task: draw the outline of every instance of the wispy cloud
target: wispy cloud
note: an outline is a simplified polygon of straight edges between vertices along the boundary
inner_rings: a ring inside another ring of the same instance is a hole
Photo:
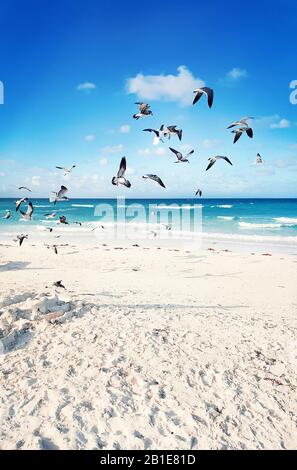
[[[111,146],[106,146],[101,148],[101,153],[106,155],[118,153],[123,152],[124,148],[125,147],[121,144],[117,144],[119,145]]]
[[[237,68],[239,67],[234,67],[233,69],[229,71],[226,75],[226,78],[233,81],[238,81],[238,80],[246,77],[247,76],[247,72],[245,69]]]
[[[99,161],[100,165],[102,166],[106,166],[108,164],[108,160],[105,158],[101,158]]]
[[[290,121],[284,118],[283,118],[278,121],[279,122],[273,123],[271,123],[270,127],[273,129],[282,129],[291,127],[291,125]]]
[[[120,133],[126,134],[129,133],[131,129],[130,125],[125,124],[121,126],[120,127],[119,129]]]
[[[215,139],[204,139],[202,143],[202,146],[206,149],[210,149],[214,148],[219,144],[219,140]]]
[[[87,134],[84,138],[85,141],[90,142],[94,141],[96,138],[96,136],[92,134],[88,135]]]
[[[85,83],[81,83],[77,86],[77,90],[82,91],[88,91],[92,90],[96,88],[96,85],[94,83],[90,82],[83,82]]]
[[[183,106],[191,105],[193,98],[192,90],[205,85],[204,81],[199,78],[193,76],[186,66],[182,65],[178,67],[176,75],[170,74],[166,75],[162,74],[158,75],[144,75],[140,73],[133,77],[128,79],[127,84],[127,92],[136,94],[139,99],[173,101],[177,102]]]
[[[31,184],[32,186],[36,186],[36,187],[40,186],[40,176],[33,176],[31,180]]]

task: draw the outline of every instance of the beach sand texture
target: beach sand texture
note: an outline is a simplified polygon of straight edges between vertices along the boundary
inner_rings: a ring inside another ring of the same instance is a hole
[[[58,256],[42,245],[32,246],[26,239],[21,249],[11,244],[0,246],[0,354],[0,441],[3,449],[296,449],[297,435],[297,322],[296,257],[276,254],[268,256],[206,250],[191,253],[166,249],[104,246],[98,247],[70,245],[59,248]],[[56,280],[62,280],[66,289],[52,287]]]

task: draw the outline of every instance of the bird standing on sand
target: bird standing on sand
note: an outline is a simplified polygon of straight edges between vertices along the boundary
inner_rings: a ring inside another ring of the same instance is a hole
[[[56,166],[57,169],[64,170],[64,176],[66,176],[70,174],[72,170],[76,167],[76,165],[72,165],[70,168],[60,167],[61,166]]]
[[[214,164],[216,161],[221,159],[226,161],[227,162],[231,165],[232,165],[232,163],[228,157],[222,156],[215,156],[208,159],[209,163],[206,169],[206,171],[210,169]]]
[[[129,188],[131,187],[131,183],[125,178],[126,166],[126,159],[124,156],[121,160],[118,172],[116,176],[112,178],[112,184],[117,186],[120,185],[118,184],[123,185]]]
[[[62,284],[62,280],[60,280],[53,283],[54,288],[55,287],[66,289],[64,285]]]
[[[141,177],[145,179],[150,179],[157,182],[158,184],[164,188],[166,188],[164,184],[160,178],[156,175],[151,174],[147,174]]]
[[[207,97],[209,109],[210,108],[212,107],[214,94],[213,89],[206,87],[202,87],[193,91],[193,93],[196,93],[196,95],[193,101],[193,105],[198,102],[202,95],[208,96]]]
[[[187,156],[184,157],[181,152],[178,151],[170,147],[168,148],[176,155],[177,159],[178,160],[174,163],[186,162],[190,162],[189,161],[187,157],[194,153],[194,150],[192,150],[185,155]]]
[[[153,114],[151,110],[150,109],[150,105],[142,102],[137,102],[134,104],[138,105],[139,111],[139,112],[133,115],[133,118],[137,120],[142,117],[145,117]]]
[[[24,213],[21,209],[20,212],[24,220],[31,220],[34,209],[31,200],[28,204],[27,211],[25,212]]]

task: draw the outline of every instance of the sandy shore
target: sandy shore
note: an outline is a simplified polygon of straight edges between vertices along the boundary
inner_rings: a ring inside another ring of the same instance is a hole
[[[51,250],[25,240],[21,249],[12,244],[0,246],[0,375],[0,440],[2,449],[246,449],[290,449],[296,447],[297,391],[297,302],[296,279],[297,261],[294,256],[253,254],[202,250],[195,253],[165,249],[134,247],[119,249],[110,246],[100,247],[70,245],[59,248],[58,256]],[[62,280],[66,289],[52,287],[56,280]]]

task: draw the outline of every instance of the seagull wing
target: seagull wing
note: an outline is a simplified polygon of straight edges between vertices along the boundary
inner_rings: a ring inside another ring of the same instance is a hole
[[[176,156],[179,160],[183,157],[182,156],[181,152],[178,151],[170,147],[169,148]]]
[[[213,89],[206,87],[201,88],[201,89],[207,96],[209,109],[210,108],[212,107],[214,94]]]
[[[195,105],[199,100],[203,94],[203,90],[202,92],[201,89],[198,89],[193,92],[196,93],[195,97],[193,101],[193,105]]]
[[[220,156],[216,157],[224,160],[230,164],[231,166],[232,164],[232,163],[228,157],[222,156]]]
[[[28,217],[31,217],[33,213],[34,209],[31,200],[28,205],[27,211],[26,214]]]
[[[118,178],[123,177],[126,171],[126,159],[124,156],[121,160],[119,168],[117,175]]]
[[[160,177],[156,176],[158,175],[149,174],[145,176],[147,176],[150,180],[151,179],[155,181],[161,186],[164,188],[166,188]]]
[[[241,137],[242,133],[242,132],[238,130],[239,131],[236,131],[233,143],[235,144],[239,139]]]
[[[186,157],[187,157],[194,153],[194,150],[192,150],[188,153],[187,153]]]
[[[57,195],[58,198],[62,198],[66,193],[69,190],[64,186],[62,185]]]
[[[154,132],[158,138],[159,135],[159,132],[157,130],[151,129],[147,128],[149,129],[143,129],[143,131]]]
[[[214,164],[216,160],[215,158],[214,158],[210,160],[208,165],[206,169],[206,171],[210,169]]]
[[[248,127],[246,130],[247,135],[251,138],[253,137],[253,132],[252,128]]]

